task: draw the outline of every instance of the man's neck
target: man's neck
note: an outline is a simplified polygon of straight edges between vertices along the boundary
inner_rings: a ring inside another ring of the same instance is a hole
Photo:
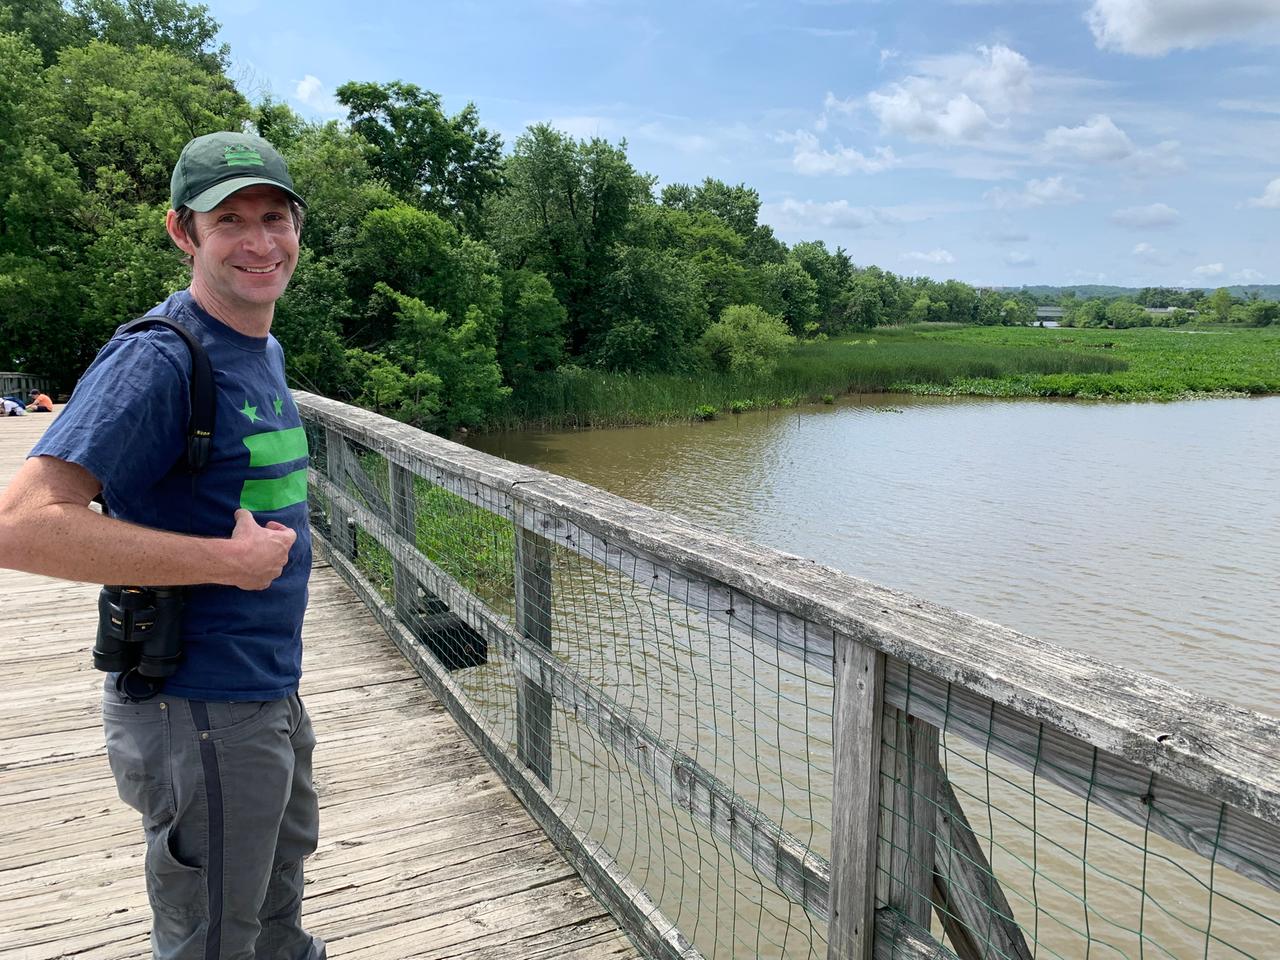
[[[197,305],[208,314],[237,332],[249,337],[264,338],[269,334],[274,314],[274,303],[260,306],[252,305],[232,308],[222,303],[194,279],[190,287],[190,292]]]

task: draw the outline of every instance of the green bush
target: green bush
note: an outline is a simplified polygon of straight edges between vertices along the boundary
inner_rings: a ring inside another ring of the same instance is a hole
[[[719,372],[750,376],[768,376],[777,368],[778,359],[796,342],[783,320],[755,305],[733,305],[724,309],[719,320],[709,326],[701,336],[699,344],[706,361]]]

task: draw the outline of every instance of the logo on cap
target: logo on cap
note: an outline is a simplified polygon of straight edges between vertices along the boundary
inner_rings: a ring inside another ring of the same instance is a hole
[[[225,147],[223,156],[227,166],[265,166],[264,162],[259,152],[243,144]]]

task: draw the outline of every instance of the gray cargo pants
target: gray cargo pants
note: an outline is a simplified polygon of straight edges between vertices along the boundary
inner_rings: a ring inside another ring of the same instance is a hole
[[[141,704],[124,702],[108,677],[103,708],[107,753],[121,799],[141,813],[146,841],[145,874],[153,918],[151,942],[155,960],[325,960],[325,945],[302,929],[303,859],[317,848],[319,806],[310,775],[315,738],[308,715],[296,694],[277,701],[233,703],[196,701],[163,694]]]

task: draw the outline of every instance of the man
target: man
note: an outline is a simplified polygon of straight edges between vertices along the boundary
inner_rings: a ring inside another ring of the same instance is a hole
[[[29,400],[26,410],[29,412],[53,412],[53,404],[51,399],[45,394],[33,389],[30,393]]]
[[[205,348],[215,373],[216,420],[207,467],[192,475],[186,456],[193,356],[179,334],[160,326],[121,335],[108,342],[0,499],[0,565],[73,580],[144,586],[185,586],[181,623],[183,659],[157,695],[106,679],[103,712],[108,755],[121,798],[141,813],[147,843],[146,882],[153,915],[152,948],[157,960],[319,960],[325,945],[301,928],[302,861],[317,846],[318,806],[311,779],[312,727],[297,694],[311,549],[306,500],[307,439],[284,378],[283,353],[269,334],[274,308],[297,264],[302,208],[282,157],[260,137],[220,132],[195,139],[184,148],[173,172],[167,232],[192,263],[192,284],[151,311],[184,325]],[[100,492],[109,516],[88,509]]]

